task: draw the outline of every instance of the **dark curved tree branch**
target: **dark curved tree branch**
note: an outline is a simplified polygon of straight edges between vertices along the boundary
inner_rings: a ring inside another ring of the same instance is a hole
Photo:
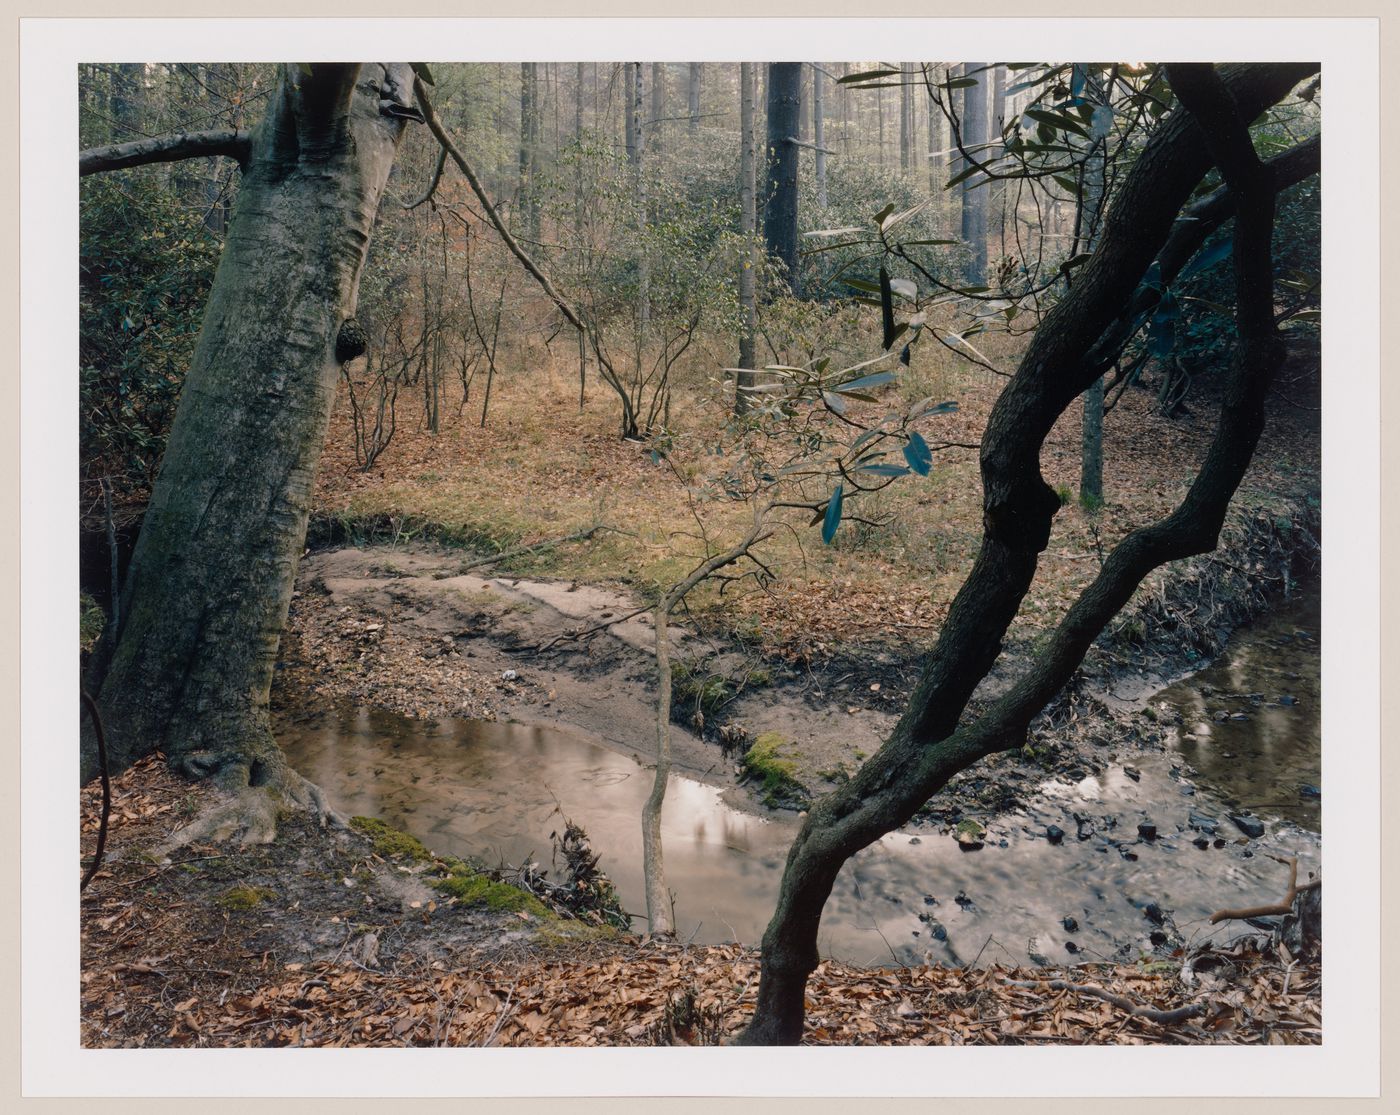
[[[218,129],[209,131],[173,133],[90,149],[79,153],[79,176],[124,169],[136,166],[177,161],[193,158],[222,155],[235,159],[242,170],[246,170],[251,154],[251,137],[249,131],[234,129]]]
[[[821,912],[843,863],[857,851],[904,822],[950,777],[988,754],[1020,745],[1029,722],[1072,675],[1090,644],[1151,569],[1165,561],[1213,548],[1230,499],[1252,456],[1263,424],[1264,400],[1282,354],[1267,306],[1271,282],[1272,188],[1266,173],[1237,172],[1244,159],[1225,146],[1236,138],[1213,114],[1203,125],[1185,109],[1165,119],[1128,173],[1107,217],[1098,248],[1065,298],[1050,310],[989,418],[981,449],[985,537],[973,567],[954,601],[903,716],[886,742],[845,785],[814,804],[790,851],[774,916],[764,936],[758,1003],[741,1043],[795,1044],[802,1036],[806,979],[818,962],[817,935]],[[1119,315],[1172,232],[1173,223],[1216,157],[1227,164],[1226,179],[1236,198],[1235,264],[1239,299],[1239,347],[1223,401],[1217,434],[1195,483],[1173,515],[1129,535],[1068,613],[1029,672],[981,716],[962,723],[972,693],[1000,656],[1001,643],[1036,573],[1060,501],[1039,471],[1041,446],[1058,417],[1100,373],[1085,360],[1097,340]],[[1232,96],[1237,118],[1253,119],[1317,67],[1280,64],[1232,66],[1208,77]]]

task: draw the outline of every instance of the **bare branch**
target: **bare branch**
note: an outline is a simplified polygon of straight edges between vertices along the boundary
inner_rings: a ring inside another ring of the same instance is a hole
[[[177,161],[186,159],[222,155],[235,159],[245,171],[251,156],[250,132],[233,129],[218,129],[209,131],[175,133],[80,151],[79,164],[80,176],[144,165]]]

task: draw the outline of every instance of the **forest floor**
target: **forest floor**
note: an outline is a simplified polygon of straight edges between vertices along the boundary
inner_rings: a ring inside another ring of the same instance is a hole
[[[327,832],[294,822],[283,840],[261,849],[185,848],[170,863],[157,850],[206,795],[147,760],[120,777],[109,861],[83,896],[83,1043],[90,1045],[592,1045],[719,1041],[741,1028],[753,1006],[758,957],[752,948],[652,943],[569,920],[460,863],[356,829]],[[303,563],[273,695],[281,711],[326,699],[390,708],[410,716],[555,720],[594,731],[613,747],[644,756],[652,744],[650,630],[642,609],[704,552],[695,527],[721,542],[739,528],[743,507],[693,501],[725,416],[698,391],[667,468],[644,446],[619,440],[610,401],[596,388],[580,412],[573,380],[545,369],[524,382],[500,381],[486,428],[465,415],[429,434],[404,404],[396,438],[368,473],[356,467],[343,398],[335,413],[317,486],[313,551]],[[842,780],[883,737],[899,712],[982,534],[975,453],[949,450],[927,480],[897,484],[878,497],[879,527],[845,524],[830,547],[802,522],[764,555],[777,578],[763,590],[724,598],[701,592],[678,621],[676,736],[681,767],[713,772],[721,728],[747,738],[776,729],[791,743],[792,793],[768,801],[796,807]],[[807,1041],[837,1044],[1287,1043],[1320,1041],[1320,963],[1295,959],[1259,934],[1233,946],[1069,968],[861,968],[826,961],[812,978]],[[1090,655],[1078,680],[1032,729],[1025,752],[978,765],[941,793],[923,822],[945,826],[1012,807],[1050,774],[1083,778],[1132,747],[1161,748],[1161,731],[1142,698],[1217,653],[1227,634],[1316,557],[1320,497],[1316,377],[1291,371],[1216,554],[1152,576]],[[978,694],[985,701],[1027,660],[1116,540],[1179,501],[1210,438],[1210,406],[1167,420],[1146,391],[1127,391],[1106,425],[1106,506],[1091,516],[1068,499],[999,669]],[[907,394],[957,398],[958,413],[927,420],[929,439],[976,442],[1001,380],[941,366],[918,368]],[[1045,446],[1044,475],[1068,495],[1078,484],[1078,417],[1066,415]],[[564,537],[601,523],[608,531],[482,568],[470,563],[514,546]],[[91,852],[96,814],[95,786],[83,790],[84,852]]]
[[[154,755],[115,779],[114,825],[106,860],[83,896],[81,1024],[86,1047],[597,1046],[722,1043],[739,1031],[755,1009],[757,950],[736,945],[695,946],[623,936],[560,916],[503,884],[446,891],[442,880],[463,879],[461,862],[442,859],[389,831],[327,830],[303,823],[271,845],[242,848],[187,846],[171,859],[157,850],[211,791],[175,778]],[[1296,958],[1261,934],[1221,947],[1194,950],[1169,963],[964,969],[929,966],[873,969],[824,961],[809,984],[806,1043],[844,1045],[1315,1044],[1321,1041],[1321,963]],[[83,849],[91,855],[101,806],[95,784],[82,792]]]

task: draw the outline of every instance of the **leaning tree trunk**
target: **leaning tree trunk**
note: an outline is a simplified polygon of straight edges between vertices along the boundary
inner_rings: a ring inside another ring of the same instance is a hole
[[[319,806],[313,791],[290,771],[271,734],[268,703],[274,663],[307,527],[313,478],[327,428],[341,362],[356,348],[352,315],[376,213],[402,133],[404,119],[379,107],[403,100],[414,78],[407,64],[285,66],[266,117],[253,135],[250,156],[192,362],[123,594],[120,626],[106,636],[93,672],[116,766],[160,748],[175,768],[194,776],[215,775],[227,789],[267,788],[262,800],[231,811],[208,835],[271,838],[279,797]],[[94,755],[84,748],[83,781],[95,774]]]
[[[818,962],[817,936],[821,912],[841,867],[852,854],[902,824],[955,774],[990,754],[1021,747],[1030,721],[1072,676],[1090,645],[1153,567],[1215,548],[1228,504],[1252,456],[1264,423],[1264,401],[1283,354],[1272,319],[1270,247],[1276,180],[1254,157],[1245,125],[1316,68],[1281,64],[1231,67],[1223,83],[1208,65],[1172,69],[1171,85],[1185,104],[1146,145],[1110,208],[1101,243],[1071,291],[1051,309],[989,417],[981,448],[985,535],[976,561],[954,602],[905,712],[887,742],[847,783],[814,805],[789,851],[776,909],[763,937],[760,981],[754,1017],[739,1039],[743,1044],[797,1044],[803,1034],[806,981]],[[1068,612],[1028,671],[976,719],[962,720],[972,693],[1000,656],[1001,643],[1034,577],[1059,501],[1039,471],[1040,448],[1055,422],[1098,372],[1086,359],[1172,233],[1173,221],[1214,160],[1236,197],[1234,251],[1240,337],[1214,440],[1190,489],[1175,512],[1126,536]]]

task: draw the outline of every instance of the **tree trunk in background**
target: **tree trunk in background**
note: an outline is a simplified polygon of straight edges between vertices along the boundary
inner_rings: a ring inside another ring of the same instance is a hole
[[[688,131],[692,136],[697,134],[699,130],[700,114],[700,99],[703,63],[694,62],[689,64],[687,99],[689,120],[688,125]]]
[[[967,279],[974,284],[985,284],[987,268],[987,207],[988,187],[975,175],[963,182],[962,236],[972,252]],[[961,130],[963,148],[980,161],[985,153],[975,150],[987,142],[989,98],[989,72],[981,62],[964,63],[964,72],[979,83],[964,89],[964,111]]]
[[[636,63],[623,63],[624,77],[624,105],[623,110],[624,122],[625,150],[629,162],[636,163],[636,134],[637,118],[634,109],[636,98]]]
[[[928,107],[927,128],[927,139],[928,149],[926,157],[930,196],[936,199],[940,196],[942,188],[942,178],[944,159],[939,153],[944,147],[941,141],[942,117],[935,104],[930,100]],[[930,63],[926,65],[930,67],[927,71],[930,80],[936,80],[936,75]]]
[[[997,63],[993,77],[989,141],[1001,145],[1003,141],[1006,118],[1006,103],[1007,69],[1005,64]],[[1007,210],[1009,190],[1008,183],[998,183],[995,202],[997,209],[999,256],[1004,258],[1007,253],[1006,239],[1008,214]]]
[[[105,634],[87,680],[99,696],[115,769],[159,748],[188,775],[215,775],[227,789],[261,788],[262,805],[240,813],[233,831],[270,839],[280,800],[307,804],[312,792],[288,767],[272,736],[267,702],[276,654],[305,537],[314,477],[340,372],[336,341],[355,308],[360,278],[381,197],[403,129],[403,121],[379,112],[381,81],[411,90],[413,74],[407,65],[316,64],[307,75],[295,65],[284,66],[265,118],[252,136],[252,152],[206,309],[202,328],[123,593],[120,625]],[[85,740],[81,766],[84,782],[95,774],[95,756]]]
[[[520,226],[524,234],[533,239],[538,239],[538,212],[534,194],[540,124],[537,63],[521,63],[519,179],[519,200]]]
[[[912,95],[910,63],[900,62],[900,92],[899,96],[900,114],[900,168],[902,173],[909,173],[911,166],[911,145],[912,141],[911,126]]]
[[[736,413],[743,414],[749,407],[751,400],[746,392],[737,388],[752,387],[757,379],[752,370],[755,364],[754,343],[756,332],[756,270],[757,256],[755,100],[754,63],[741,63],[740,72],[741,124],[740,147],[740,176],[741,230],[744,242],[740,261],[739,290],[741,317],[735,405]]]
[[[842,154],[848,158],[850,154],[850,137],[849,90],[847,85],[840,85],[841,95]],[[841,78],[850,75],[850,63],[844,61],[841,65]]]
[[[799,139],[805,142],[810,139],[809,120],[810,116],[810,92],[808,70],[808,65],[804,63],[800,65],[798,123],[797,130],[793,133]]]
[[[885,165],[885,133],[884,88],[882,84],[876,88],[877,127],[878,151],[878,165],[883,169]]]
[[[576,67],[575,112],[575,143],[582,145],[584,137],[583,93],[585,81],[585,63],[579,62]],[[578,250],[582,251],[583,231],[583,216],[585,201],[582,174],[575,174],[574,227],[575,238]],[[581,411],[585,405],[587,354],[587,339],[584,330],[578,330],[579,388],[579,407]]]
[[[651,71],[652,86],[651,91],[651,122],[648,138],[654,157],[660,157],[663,150],[663,123],[666,113],[666,83],[665,64],[653,61]]]
[[[628,63],[632,71],[632,95],[631,112],[634,143],[632,155],[632,164],[639,231],[645,230],[648,221],[646,184],[644,163],[647,134],[644,122],[645,85],[643,62]],[[649,295],[649,258],[644,247],[638,256],[639,298],[638,316],[640,327],[637,358],[640,367],[642,345],[649,327],[650,314]]]
[[[783,263],[786,270],[785,277],[794,295],[800,295],[797,225],[799,149],[791,140],[797,136],[802,63],[768,63],[767,142],[764,194],[763,234],[769,254]]]
[[[1081,504],[1086,510],[1097,511],[1103,504],[1103,434],[1105,386],[1103,377],[1099,377],[1084,393],[1081,438],[1081,483],[1079,496]],[[1094,251],[1097,246],[1107,183],[1107,143],[1101,139],[1091,144],[1085,157],[1076,225],[1076,238],[1070,255]],[[1084,79],[1084,97],[1096,106],[1106,102],[1105,90],[1099,72],[1075,66],[1076,75]]]
[[[812,68],[812,93],[813,139],[816,148],[814,169],[817,205],[824,210],[828,205],[826,176],[827,165],[825,121],[824,72],[814,64]]]

